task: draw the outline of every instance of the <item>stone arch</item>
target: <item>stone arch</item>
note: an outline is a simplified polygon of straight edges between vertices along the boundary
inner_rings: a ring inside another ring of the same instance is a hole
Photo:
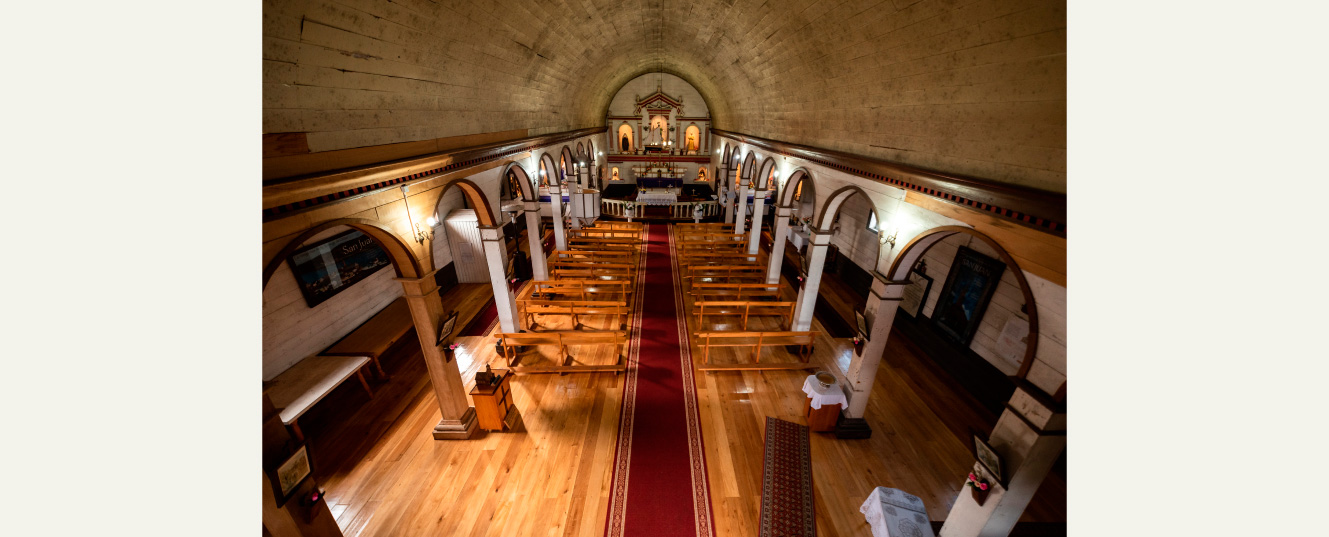
[[[775,156],[770,156],[762,162],[757,173],[755,187],[759,190],[769,190],[772,186],[770,182],[771,173],[774,169],[776,162]]]
[[[543,168],[539,171],[541,172],[539,179],[541,185],[551,185],[551,180],[559,173],[552,156],[547,152],[543,152],[539,161]],[[552,183],[557,183],[557,181],[552,181]]]
[[[563,145],[560,156],[560,166],[559,170],[561,171],[560,179],[560,183],[568,180],[567,174],[572,173],[576,161],[571,149],[568,145]]]
[[[457,179],[445,184],[437,199],[441,201],[443,196],[447,191],[455,186],[461,188],[467,201],[475,210],[480,226],[493,227],[497,225],[492,208],[479,186],[467,179]]]
[[[577,144],[576,149],[576,154],[581,155],[585,155],[586,153],[583,143],[579,141]]]
[[[307,241],[322,231],[339,226],[346,226],[362,232],[376,242],[388,254],[398,278],[419,278],[423,271],[418,261],[410,251],[410,247],[395,234],[380,223],[369,219],[343,218],[322,222],[305,230],[293,238],[265,264],[262,279],[262,287],[265,288],[271,277],[280,265],[288,259],[292,253]]]
[[[895,258],[886,273],[886,278],[891,281],[905,281],[914,266],[930,248],[948,237],[958,233],[968,234],[983,242],[999,255],[1000,259],[1011,269],[1018,283],[1025,302],[1029,325],[1029,332],[1025,351],[1016,376],[1025,379],[1034,361],[1039,341],[1037,305],[1032,290],[1022,270],[1012,256],[995,240],[983,233],[972,228],[961,226],[942,226],[924,231],[909,241]]]
[[[744,159],[740,169],[743,174],[743,177],[749,180],[749,184],[751,184],[751,180],[753,176],[753,168],[758,158],[757,154],[753,151],[749,151],[747,155]]]
[[[797,190],[798,184],[805,180],[811,185],[815,185],[815,181],[812,178],[811,174],[804,168],[800,167],[793,172],[785,183],[779,197],[779,206],[792,208],[794,194]]]
[[[502,177],[506,178],[509,173],[516,175],[520,189],[520,193],[522,201],[534,201],[538,199],[534,189],[534,184],[530,177],[521,165],[516,162],[512,162],[507,165],[503,172]]]
[[[856,194],[860,194],[869,202],[869,206],[875,211],[875,204],[872,203],[872,199],[866,192],[856,185],[849,185],[832,192],[827,201],[822,207],[820,215],[814,219],[818,223],[817,228],[819,232],[827,233],[830,232],[836,214],[846,200]]]

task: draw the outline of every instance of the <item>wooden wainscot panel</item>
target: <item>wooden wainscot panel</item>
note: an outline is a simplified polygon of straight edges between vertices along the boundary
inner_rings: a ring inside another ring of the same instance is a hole
[[[981,211],[910,191],[906,193],[905,202],[968,224],[997,241],[1019,264],[1022,269],[1062,286],[1066,286],[1066,239],[987,214]]]

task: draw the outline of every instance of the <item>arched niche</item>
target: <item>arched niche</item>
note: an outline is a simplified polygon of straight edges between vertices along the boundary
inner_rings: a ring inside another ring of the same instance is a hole
[[[633,134],[633,129],[628,123],[624,122],[618,128],[617,139],[618,143],[617,147],[620,152],[630,152],[634,151]]]
[[[896,256],[885,274],[888,281],[904,281],[929,249],[955,234],[967,234],[982,242],[997,254],[1011,272],[1017,282],[1022,295],[1029,326],[1025,352],[1017,371],[1016,376],[1020,378],[1026,378],[1036,356],[1039,340],[1039,325],[1038,310],[1032,289],[1015,259],[993,238],[974,229],[962,226],[941,226],[924,231],[909,241]]]
[[[684,151],[698,151],[700,148],[700,128],[692,121],[685,131],[684,144]]]

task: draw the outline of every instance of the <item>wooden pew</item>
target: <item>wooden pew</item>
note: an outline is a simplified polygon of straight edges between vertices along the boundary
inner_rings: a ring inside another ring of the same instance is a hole
[[[675,243],[705,242],[710,243],[746,243],[748,236],[745,234],[719,233],[704,231],[688,231],[676,233]]]
[[[755,332],[743,331],[700,331],[695,334],[695,341],[703,350],[705,363],[697,368],[702,371],[735,370],[784,370],[815,369],[816,365],[809,363],[817,331],[800,332],[778,331]],[[710,347],[749,347],[754,347],[749,356],[751,363],[735,364],[713,364],[710,360]],[[783,347],[797,345],[801,362],[791,363],[764,363],[760,362],[761,348],[766,347]]]
[[[531,330],[539,329],[534,319],[534,315],[566,315],[571,317],[575,329],[582,327],[579,316],[588,315],[613,315],[617,317],[619,329],[626,329],[626,321],[632,313],[625,300],[557,300],[526,298],[517,301],[519,315]]]
[[[706,315],[717,316],[741,316],[741,330],[748,331],[748,318],[756,316],[763,316],[780,317],[784,322],[781,329],[788,329],[791,325],[796,302],[748,301],[695,301],[692,306],[692,311],[696,316],[698,330],[704,326],[704,319]]]
[[[628,282],[630,286],[635,280],[635,274],[629,273],[619,269],[600,269],[587,267],[585,268],[556,268],[550,269],[550,275],[555,281],[568,280],[588,280],[611,281],[621,281]]]
[[[566,261],[600,263],[627,263],[635,266],[638,262],[637,251],[630,249],[622,249],[620,250],[555,250],[547,260],[552,261]]]
[[[387,379],[378,358],[406,334],[414,328],[414,323],[405,297],[399,297],[360,326],[321,354],[327,356],[366,356],[370,358],[379,377]]]
[[[495,333],[508,369],[520,373],[552,373],[612,371],[616,374],[626,369],[624,354],[624,348],[627,340],[626,331],[599,331],[574,330],[568,331],[527,332],[519,333]],[[559,346],[561,356],[566,357],[560,365],[552,366],[528,366],[514,365],[520,347],[542,345]],[[569,353],[568,346],[591,345],[595,346],[612,345],[618,354],[614,365],[571,365],[574,359]]]
[[[630,308],[635,290],[631,281],[613,280],[552,280],[550,281],[531,281],[532,285],[528,286],[516,299],[575,300],[624,300]]]
[[[731,233],[735,225],[731,223],[674,223],[676,232],[704,232],[727,233]]]
[[[636,239],[624,238],[603,238],[581,237],[569,237],[567,241],[569,249],[574,250],[610,250],[623,249],[640,250],[642,245],[642,241]]]
[[[591,227],[571,230],[567,230],[568,237],[577,238],[627,238],[640,240],[642,232],[640,229],[622,229],[600,228]]]
[[[782,290],[782,284],[754,283],[725,283],[697,282],[692,285],[690,293],[696,301],[737,300],[747,300],[765,298],[780,298]]]
[[[737,283],[764,283],[766,275],[766,267],[758,265],[748,265],[733,264],[729,265],[690,265],[683,276],[690,289],[691,284],[702,282]]]
[[[747,254],[742,251],[727,252],[723,251],[689,251],[687,252],[677,252],[676,257],[680,266],[701,265],[709,264],[714,265],[722,264],[735,265],[760,265],[765,266],[764,256],[757,254]]]
[[[602,220],[597,220],[588,227],[598,229],[630,229],[639,231],[644,230],[644,225],[640,222],[625,222]]]

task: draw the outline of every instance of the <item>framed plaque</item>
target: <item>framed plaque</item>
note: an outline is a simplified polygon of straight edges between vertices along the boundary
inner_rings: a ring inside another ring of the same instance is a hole
[[[905,286],[902,299],[899,307],[912,318],[917,318],[926,300],[933,282],[932,278],[915,270],[909,273],[908,279],[912,282]]]

